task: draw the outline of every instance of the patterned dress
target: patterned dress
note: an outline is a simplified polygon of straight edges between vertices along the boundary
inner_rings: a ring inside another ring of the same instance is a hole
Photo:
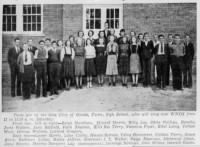
[[[119,47],[119,60],[118,58],[119,62],[118,60],[119,65],[118,66],[119,70],[119,74],[122,75],[128,75],[129,71],[129,44],[127,43],[122,43],[124,44],[120,44]]]
[[[106,50],[105,45],[97,45],[96,48],[96,68],[97,74],[105,74],[106,66],[106,59],[105,52]]]
[[[136,44],[132,44],[131,46],[130,44],[130,54],[131,52],[130,61],[130,73],[132,74],[136,74],[141,73],[141,69],[140,58],[138,52],[138,46]]]
[[[85,56],[84,58],[85,54],[85,50],[83,46],[77,46],[74,48],[75,54],[74,62],[75,68],[75,76],[81,76],[85,75]]]

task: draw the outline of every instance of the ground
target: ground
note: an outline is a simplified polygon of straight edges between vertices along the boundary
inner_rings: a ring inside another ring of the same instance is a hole
[[[147,88],[143,88],[141,84],[139,87],[131,87],[129,82],[129,88],[122,87],[119,83],[116,87],[110,87],[106,85],[103,87],[99,87],[95,85],[89,89],[85,87],[81,90],[77,90],[73,88],[69,91],[58,91],[61,93],[57,96],[55,95],[44,98],[35,98],[35,95],[32,95],[30,100],[23,100],[22,97],[17,97],[13,98],[8,96],[3,96],[3,111],[10,112],[76,112],[99,111],[174,111],[176,110],[181,111],[185,111],[196,110],[196,81],[192,89],[187,88],[182,91],[174,91],[171,86],[167,87],[167,90],[162,90],[158,89],[154,86]]]

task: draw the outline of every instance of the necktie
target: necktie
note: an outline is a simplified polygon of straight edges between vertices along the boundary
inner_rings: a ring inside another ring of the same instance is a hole
[[[183,47],[183,56],[185,53],[185,47]]]
[[[163,44],[161,44],[161,52],[163,55]]]
[[[27,51],[25,54],[25,62],[27,62]]]

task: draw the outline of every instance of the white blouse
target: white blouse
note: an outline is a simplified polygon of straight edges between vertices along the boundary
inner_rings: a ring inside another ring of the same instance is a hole
[[[72,61],[74,59],[75,53],[73,48],[68,47],[64,47],[61,51],[60,56],[60,61],[62,62],[64,58],[65,54],[71,55]]]
[[[86,46],[85,49],[85,55],[86,59],[89,59],[97,57],[96,56],[96,51],[94,47],[95,46],[93,46],[89,45],[91,46]]]

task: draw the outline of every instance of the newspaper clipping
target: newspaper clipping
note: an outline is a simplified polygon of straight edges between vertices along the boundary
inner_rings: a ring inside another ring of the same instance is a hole
[[[162,0],[141,1],[127,0],[54,0],[0,0],[0,25],[1,71],[0,136],[0,147],[7,147],[105,147],[112,147],[116,146],[127,147],[200,147],[200,122],[199,79],[199,32],[200,4],[198,0]]]

